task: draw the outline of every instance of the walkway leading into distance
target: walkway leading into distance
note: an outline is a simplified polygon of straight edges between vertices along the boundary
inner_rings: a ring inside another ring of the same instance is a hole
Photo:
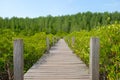
[[[88,71],[88,67],[86,67],[86,66],[72,51],[68,46],[64,40],[65,39],[60,39],[56,45],[50,48],[52,49],[49,50],[49,54],[45,54],[40,60],[33,65],[34,66],[30,68],[24,76],[24,80],[90,80],[89,74]]]

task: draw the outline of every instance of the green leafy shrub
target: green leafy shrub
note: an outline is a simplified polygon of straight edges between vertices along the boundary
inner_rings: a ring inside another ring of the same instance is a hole
[[[113,25],[103,26],[99,28],[94,29],[88,32],[89,31],[86,31],[74,32],[70,34],[66,37],[66,41],[67,41],[69,45],[80,58],[88,65],[89,65],[89,49],[90,51],[89,45],[90,37],[95,36],[100,38],[100,64],[99,62],[100,66],[100,76],[101,80],[103,80],[103,78],[105,78],[109,80],[118,80],[120,77],[120,24],[111,24]],[[74,35],[75,39],[75,42],[73,46],[72,43],[71,39]]]
[[[13,42],[15,39],[19,39],[19,38],[23,39],[24,43],[24,72],[26,72],[39,58],[43,55],[46,50],[47,46],[46,48],[46,38],[48,37],[50,41],[50,45],[52,46],[52,38],[55,37],[51,34],[48,34],[48,35],[44,32],[36,33],[35,35],[31,36],[25,36],[21,34],[21,33],[17,35],[13,32],[11,30],[7,29],[1,30],[0,28],[0,80],[5,80],[9,78],[9,79],[13,79]],[[8,72],[9,70],[9,74]]]

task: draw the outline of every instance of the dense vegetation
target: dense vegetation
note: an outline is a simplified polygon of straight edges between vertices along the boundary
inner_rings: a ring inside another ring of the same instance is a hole
[[[74,32],[70,34],[66,37],[66,39],[69,44],[69,45],[80,58],[88,65],[89,63],[89,53],[90,47],[89,45],[90,41],[90,37],[93,36],[93,37],[95,36],[100,38],[100,76],[101,80],[119,80],[120,78],[120,24],[111,24],[113,25],[103,26],[99,28],[94,29],[90,31],[84,31],[84,30],[80,32]],[[73,40],[75,37],[75,43],[72,42],[72,37],[74,37]]]
[[[0,28],[5,29],[3,28],[8,28],[15,32],[25,34],[27,33],[27,35],[31,35],[37,32],[43,32],[55,34],[59,32],[59,33],[61,32],[65,32],[69,33],[75,31],[79,31],[84,29],[89,31],[90,30],[95,27],[98,26],[110,24],[112,24],[116,21],[118,21],[119,24],[120,22],[120,14],[119,12],[107,13],[109,12],[99,13],[95,13],[87,12],[85,13],[79,13],[74,15],[58,16],[54,17],[50,16],[50,15],[46,17],[31,18],[25,17],[27,18],[19,18],[15,17],[9,18],[0,18]]]
[[[24,41],[24,58],[25,66],[24,70],[25,72],[41,57],[46,50],[46,37],[49,37],[51,46],[52,44],[52,40],[53,36],[58,36],[60,37],[67,36],[71,38],[73,35],[75,38],[75,44],[71,46],[71,41],[68,41],[69,44],[78,56],[80,56],[83,61],[87,64],[88,64],[89,60],[89,40],[90,36],[96,36],[100,37],[101,44],[101,48],[105,48],[100,51],[100,70],[101,76],[103,76],[111,80],[116,78],[120,76],[120,63],[119,65],[120,59],[120,32],[120,14],[119,12],[107,13],[109,12],[100,13],[96,13],[87,12],[83,13],[80,13],[73,15],[57,16],[53,17],[50,15],[46,16],[48,17],[27,18],[29,17],[23,18],[14,17],[10,18],[4,18],[0,17],[0,80],[7,80],[11,78],[13,78],[13,59],[12,61],[13,55],[13,43],[14,39],[18,38],[22,38]],[[117,23],[115,24],[113,26],[113,23]]]
[[[2,30],[4,29],[0,29],[0,80],[8,80],[8,76],[9,78],[9,80],[11,80],[13,77],[13,40],[15,40],[17,38],[22,38],[24,41],[24,65],[25,63],[24,68],[24,72],[25,72],[40,58],[46,50],[46,37],[48,37],[50,41],[51,46],[52,44],[53,35],[52,34],[46,35],[46,33],[42,32],[36,33],[35,35],[31,36],[25,36],[20,34],[16,35],[17,34],[8,29]]]

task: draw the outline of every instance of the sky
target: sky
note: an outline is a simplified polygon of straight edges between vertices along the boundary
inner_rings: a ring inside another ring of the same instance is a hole
[[[117,11],[120,12],[120,0],[0,0],[0,17],[6,18],[4,17],[9,17],[9,18],[14,16],[19,17],[30,17],[32,18],[42,16],[46,16],[50,15],[54,16],[69,15],[76,14],[80,12],[82,12],[80,13],[89,11],[94,12],[113,12]]]

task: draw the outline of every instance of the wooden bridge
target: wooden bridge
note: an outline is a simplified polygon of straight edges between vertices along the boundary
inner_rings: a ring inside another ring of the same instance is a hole
[[[37,61],[23,76],[23,44],[23,40],[19,39],[14,41],[14,54],[13,58],[14,62],[14,80],[47,80],[99,80],[99,39],[97,38],[91,38],[90,43],[90,57],[89,70],[88,68],[72,51],[68,46],[64,40],[62,39],[59,40],[49,51],[49,53],[44,54],[41,59]],[[49,43],[47,44],[49,45]],[[49,46],[47,47],[49,48]]]
[[[45,54],[37,63],[33,65],[34,66],[30,68],[24,76],[24,80],[90,80],[90,76],[89,74],[88,67],[86,67],[86,66],[72,51],[67,45],[63,39],[60,39],[57,44],[50,49],[48,54]]]

